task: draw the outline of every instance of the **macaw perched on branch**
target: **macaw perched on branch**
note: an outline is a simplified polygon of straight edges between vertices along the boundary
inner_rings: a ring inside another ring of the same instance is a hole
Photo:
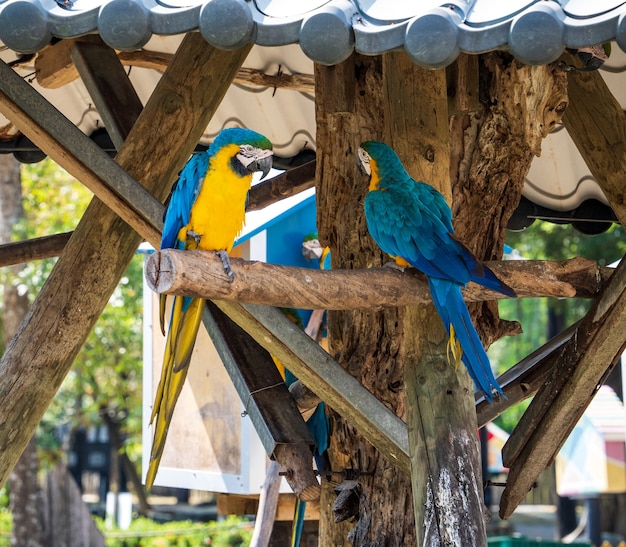
[[[448,351],[453,355],[457,365],[461,358],[476,386],[483,391],[488,401],[492,401],[494,393],[503,394],[493,374],[488,357],[472,322],[460,289],[472,281],[511,297],[515,296],[514,291],[500,280],[455,237],[452,224],[452,213],[442,194],[428,184],[412,179],[393,150],[381,142],[369,141],[361,144],[358,153],[358,166],[370,177],[369,188],[364,204],[367,226],[372,237],[381,249],[393,258],[400,267],[412,266],[426,274],[434,304],[449,335]]]
[[[266,177],[272,165],[272,144],[265,136],[247,129],[232,128],[221,131],[207,151],[192,155],[183,169],[168,201],[164,221],[161,248],[217,251],[221,256],[226,272],[233,280],[234,276],[230,268],[228,255],[244,223],[247,194],[251,184],[253,173],[259,171]],[[187,297],[174,297],[166,344],[160,381],[157,390],[150,423],[156,422],[146,485],[149,489],[154,482],[174,408],[183,386],[200,323],[204,304],[204,299]],[[160,317],[161,329],[164,335],[166,295],[160,295]]]

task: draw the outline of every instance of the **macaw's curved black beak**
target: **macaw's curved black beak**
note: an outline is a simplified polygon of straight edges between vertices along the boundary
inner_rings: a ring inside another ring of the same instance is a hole
[[[252,171],[260,171],[262,175],[261,179],[265,178],[268,174],[272,167],[273,161],[273,152],[270,150],[263,150],[264,155],[259,155],[252,163],[248,168]]]

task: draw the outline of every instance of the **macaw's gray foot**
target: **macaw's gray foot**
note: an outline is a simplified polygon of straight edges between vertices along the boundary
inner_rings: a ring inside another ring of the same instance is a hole
[[[383,267],[399,271],[403,273],[405,272],[406,268],[397,264],[395,261],[389,261],[384,264]]]
[[[235,280],[235,276],[231,268],[229,257],[228,253],[224,249],[216,252],[220,258],[222,262],[225,273],[229,276],[231,284]]]
[[[201,237],[203,237],[199,233],[189,230],[188,230],[186,235],[188,243],[193,241],[195,244],[196,249],[200,243]]]

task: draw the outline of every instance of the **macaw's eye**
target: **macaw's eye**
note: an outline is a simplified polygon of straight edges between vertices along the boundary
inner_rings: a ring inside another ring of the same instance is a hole
[[[251,155],[253,152],[254,148],[252,145],[248,144],[241,145],[240,152],[245,154],[246,155]]]

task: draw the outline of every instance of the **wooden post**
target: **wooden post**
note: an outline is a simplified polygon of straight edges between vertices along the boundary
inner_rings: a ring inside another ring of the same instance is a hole
[[[568,84],[569,104],[563,116],[563,123],[595,179],[603,191],[617,217],[624,227],[626,221],[626,204],[624,200],[623,174],[626,163],[626,116],[620,104],[613,95],[599,72],[573,72],[568,73]],[[579,60],[569,53],[564,53],[563,58],[568,64],[580,66]]]

